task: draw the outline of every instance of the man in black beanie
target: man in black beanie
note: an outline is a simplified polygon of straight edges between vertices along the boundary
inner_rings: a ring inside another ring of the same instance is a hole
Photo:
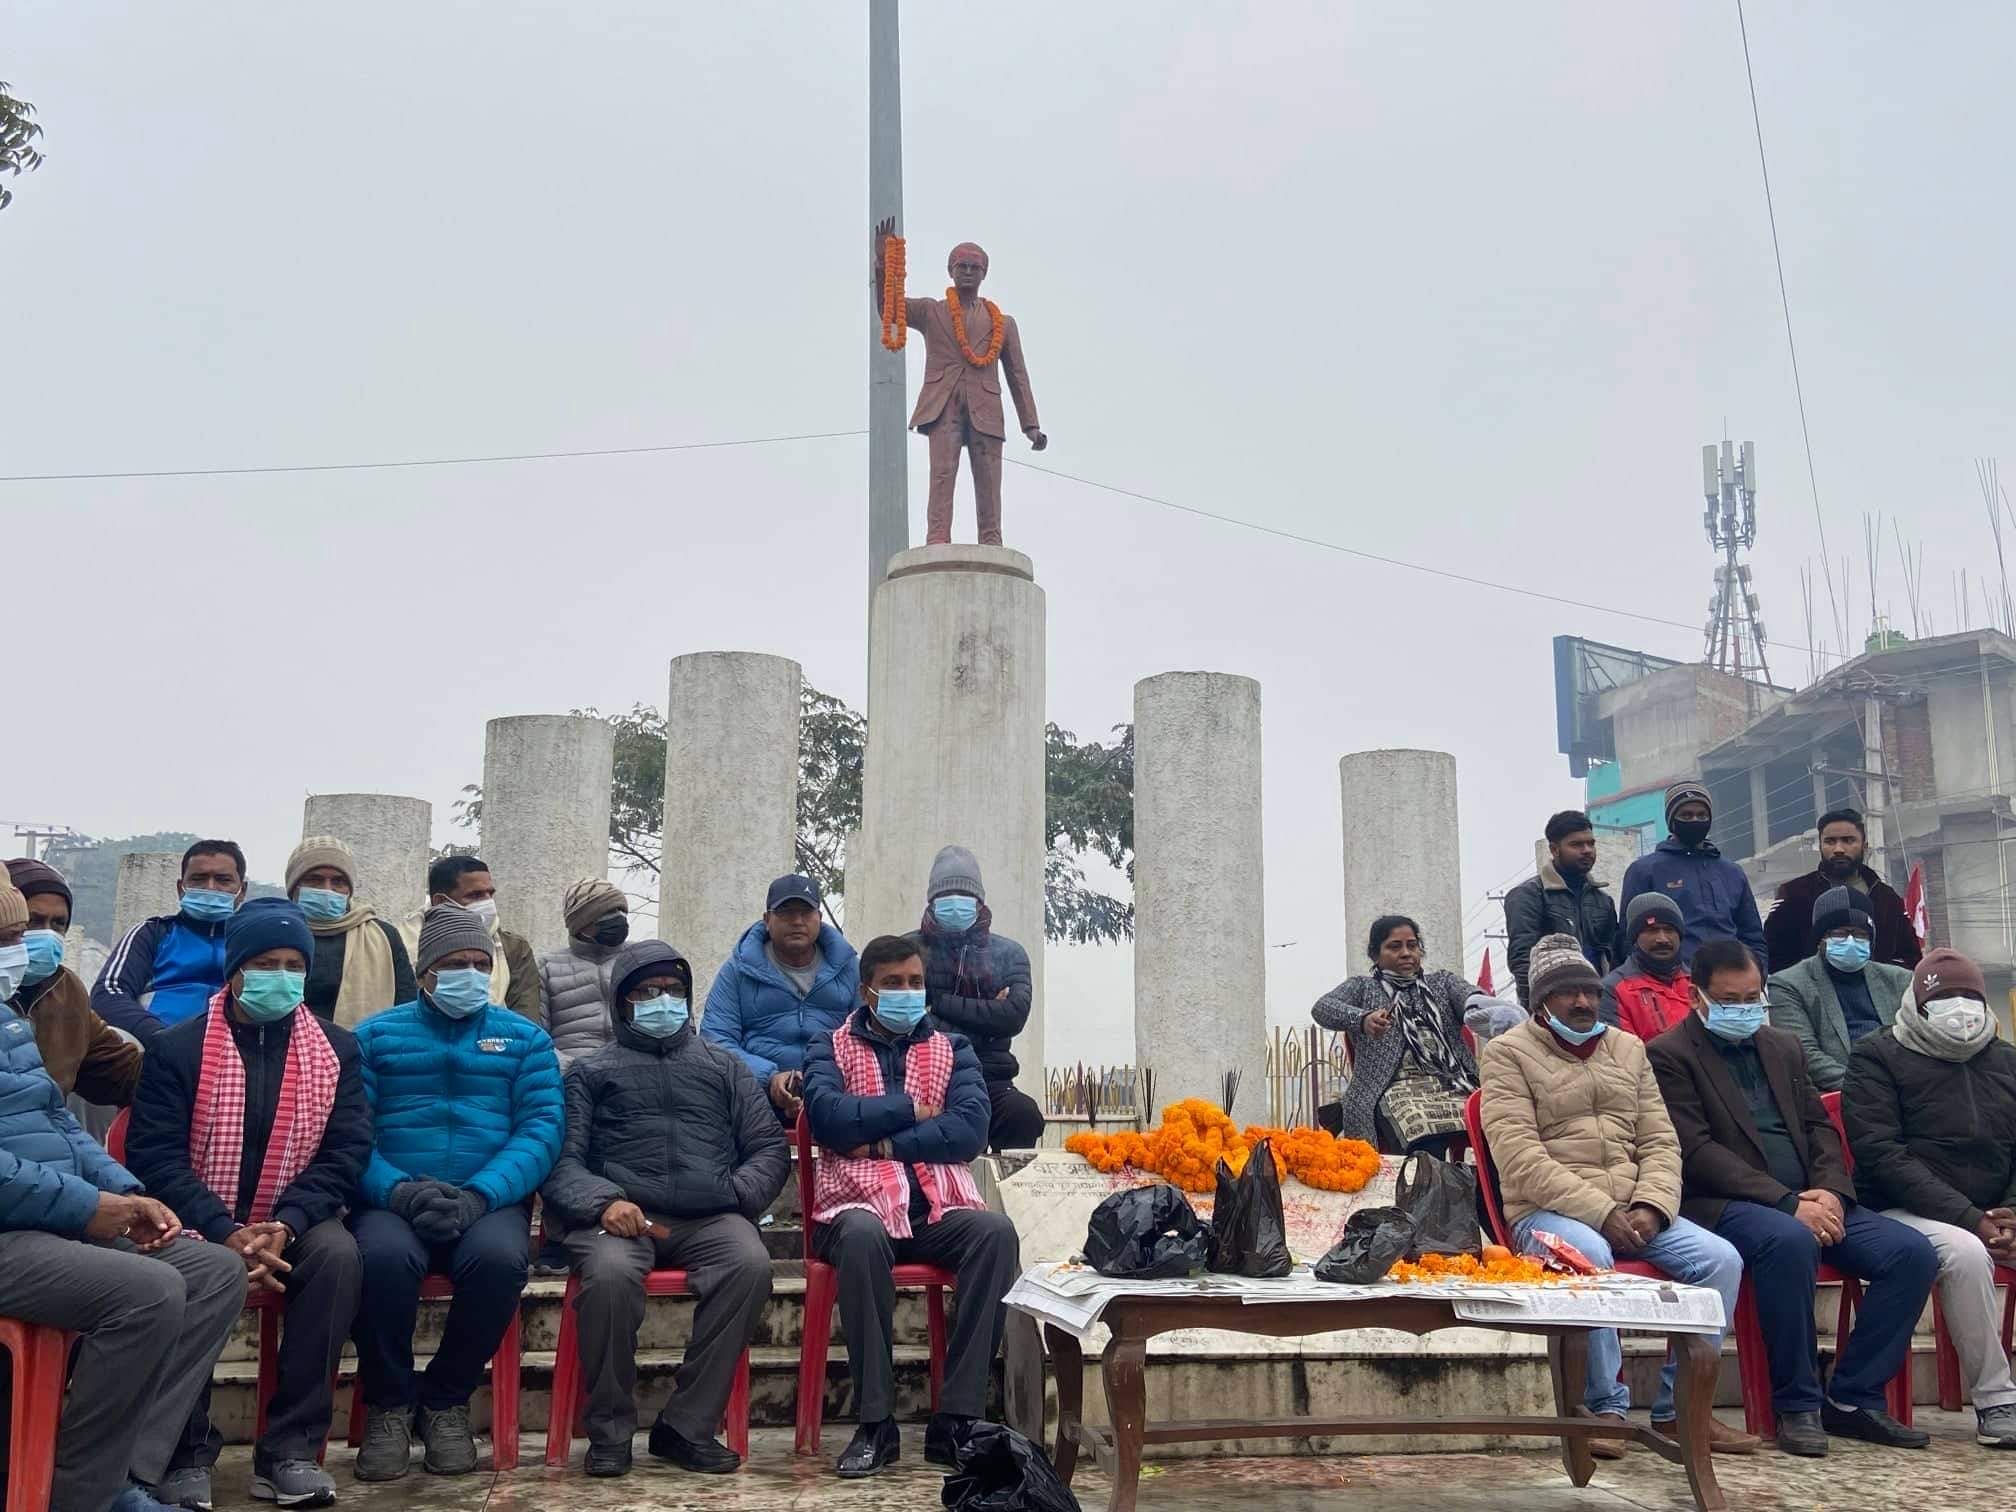
[[[1682,916],[1682,961],[1689,962],[1703,943],[1715,939],[1736,939],[1748,948],[1762,970],[1769,971],[1764,927],[1748,879],[1737,864],[1726,860],[1708,838],[1712,823],[1712,801],[1706,785],[1693,779],[1676,783],[1667,788],[1664,812],[1670,836],[1627,868],[1617,906],[1627,912],[1633,899],[1646,892],[1659,892],[1677,904]],[[1633,944],[1620,935],[1614,955],[1620,960],[1629,954]]]

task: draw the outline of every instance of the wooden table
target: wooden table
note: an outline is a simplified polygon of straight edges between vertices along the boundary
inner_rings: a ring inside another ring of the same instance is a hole
[[[1675,1332],[1668,1337],[1677,1363],[1677,1421],[1672,1439],[1646,1428],[1580,1415],[1588,1353],[1586,1327],[1458,1319],[1449,1300],[1419,1297],[1248,1304],[1233,1295],[1165,1296],[1114,1297],[1099,1317],[1112,1331],[1101,1365],[1112,1430],[1094,1431],[1082,1422],[1083,1354],[1078,1338],[1053,1324],[1044,1327],[1056,1375],[1059,1415],[1055,1467],[1068,1486],[1081,1447],[1116,1465],[1108,1512],[1134,1512],[1143,1445],[1235,1439],[1370,1434],[1479,1434],[1560,1437],[1565,1470],[1576,1487],[1589,1483],[1595,1469],[1589,1441],[1601,1437],[1638,1442],[1685,1468],[1698,1509],[1721,1512],[1728,1507],[1712,1470],[1707,1427],[1719,1368],[1718,1342],[1710,1335]],[[1420,1334],[1459,1325],[1546,1336],[1556,1403],[1556,1416],[1374,1417],[1303,1417],[1249,1421],[1222,1419],[1149,1423],[1146,1419],[1145,1363],[1147,1339],[1169,1330],[1203,1328],[1288,1338],[1358,1328],[1385,1328]]]

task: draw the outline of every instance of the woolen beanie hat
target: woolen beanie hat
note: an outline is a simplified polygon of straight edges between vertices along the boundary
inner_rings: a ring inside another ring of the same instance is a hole
[[[10,882],[0,882],[0,930],[9,929],[26,925],[29,921],[25,896]]]
[[[1656,919],[1684,933],[1684,916],[1678,905],[1672,898],[1661,892],[1646,892],[1635,896],[1626,907],[1625,916],[1626,939],[1635,945],[1639,931],[1646,922]]]
[[[627,897],[620,889],[603,879],[583,879],[568,887],[563,899],[563,917],[570,934],[582,934],[599,919],[614,913],[627,912]]]
[[[286,890],[291,893],[302,877],[309,871],[323,867],[332,867],[342,872],[354,888],[356,879],[354,855],[345,842],[336,836],[307,836],[290,855],[285,866],[284,881]]]
[[[419,933],[414,965],[417,974],[424,974],[446,955],[464,950],[479,950],[490,957],[496,948],[482,917],[460,904],[444,902],[429,907],[423,916]]]
[[[67,905],[74,906],[74,898],[70,887],[60,873],[43,862],[28,858],[16,858],[5,863],[9,879],[25,898],[45,894],[61,895]]]
[[[1957,993],[1987,1001],[1987,992],[1983,972],[1974,961],[1949,947],[1940,947],[1926,954],[1912,973],[1912,1001],[1921,1006],[1943,993]]]
[[[1601,991],[1601,979],[1588,961],[1575,937],[1564,934],[1552,934],[1542,938],[1534,945],[1529,959],[1527,1000],[1531,1004],[1543,1006],[1551,993],[1572,987],[1582,987],[1592,991]]]
[[[232,914],[224,929],[224,974],[227,979],[239,970],[243,963],[265,952],[284,947],[296,949],[311,963],[316,946],[305,916],[299,907],[287,899],[266,897],[249,900]]]
[[[940,850],[932,865],[927,893],[927,903],[949,893],[968,894],[984,902],[985,896],[979,863],[971,851],[959,845],[947,845]]]
[[[1873,933],[1873,921],[1865,896],[1845,886],[1830,888],[1818,896],[1813,905],[1811,935],[1816,941],[1838,928],[1857,926]]]
[[[1663,813],[1670,827],[1674,812],[1681,805],[1691,801],[1698,801],[1708,806],[1712,817],[1712,800],[1706,785],[1694,780],[1684,780],[1670,785],[1666,790]]]

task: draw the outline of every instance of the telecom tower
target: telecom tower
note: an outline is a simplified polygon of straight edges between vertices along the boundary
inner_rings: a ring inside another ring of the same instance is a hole
[[[1709,542],[1724,557],[1714,570],[1715,588],[1705,632],[1705,663],[1757,685],[1770,683],[1760,602],[1751,585],[1751,568],[1737,560],[1738,553],[1753,547],[1756,537],[1756,503],[1754,443],[1742,442],[1739,459],[1734,442],[1724,438],[1719,449],[1711,443],[1702,448],[1704,492],[1707,503],[1703,523]]]

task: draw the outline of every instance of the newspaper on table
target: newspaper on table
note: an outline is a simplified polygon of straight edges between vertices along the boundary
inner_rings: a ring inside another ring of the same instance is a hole
[[[1724,1325],[1720,1296],[1712,1290],[1656,1279],[1608,1272],[1550,1284],[1483,1282],[1452,1279],[1421,1283],[1383,1281],[1353,1286],[1318,1281],[1307,1265],[1299,1265],[1288,1277],[1260,1280],[1208,1273],[1189,1278],[1147,1281],[1107,1277],[1079,1264],[1055,1262],[1030,1266],[1005,1296],[1006,1305],[1085,1340],[1111,1301],[1123,1297],[1231,1297],[1251,1306],[1288,1302],[1386,1300],[1427,1296],[1449,1302],[1456,1319],[1488,1326],[1518,1323],[1620,1328],[1658,1333],[1719,1333]]]

